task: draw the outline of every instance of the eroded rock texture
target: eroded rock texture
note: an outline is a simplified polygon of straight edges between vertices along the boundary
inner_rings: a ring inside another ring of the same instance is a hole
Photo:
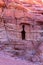
[[[43,3],[42,5],[40,4],[41,5],[31,4],[30,2],[30,4],[18,1],[15,0],[15,3],[14,1],[10,1],[10,0],[9,1],[5,0],[7,1],[3,1],[5,2],[5,7],[3,4],[3,8],[1,4],[0,12],[0,52],[2,50],[7,54],[9,54],[14,57],[16,56],[20,58],[28,60],[32,62],[39,62],[39,63],[43,62]],[[22,37],[24,37],[24,33],[23,35],[22,31],[25,31],[25,38]],[[24,28],[23,26],[24,24]]]

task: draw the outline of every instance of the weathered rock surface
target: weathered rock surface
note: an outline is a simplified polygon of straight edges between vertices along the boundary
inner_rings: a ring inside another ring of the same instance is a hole
[[[9,8],[4,8],[3,11],[1,7],[0,10],[0,52],[1,50],[4,51],[6,54],[6,51],[8,55],[10,52],[11,56],[15,57],[13,56],[18,56],[20,59],[20,57],[24,59],[29,60],[32,62],[43,62],[43,37],[41,40],[40,32],[39,34],[40,30],[40,26],[38,25],[38,21],[42,21],[40,22],[43,23],[42,20],[43,22],[43,15],[40,13],[43,11],[43,7],[41,6],[35,7],[37,6],[33,5],[30,7],[30,8],[26,6],[26,2],[24,7],[24,2],[21,6],[19,1],[19,4],[15,3],[14,3],[12,7],[12,3],[10,4],[9,2],[7,6]],[[25,25],[26,39],[24,40],[22,40],[22,36],[21,33],[23,29],[22,30],[22,25]],[[39,7],[39,9],[37,8]],[[6,1],[7,3],[7,0]],[[39,32],[38,31],[39,29]]]

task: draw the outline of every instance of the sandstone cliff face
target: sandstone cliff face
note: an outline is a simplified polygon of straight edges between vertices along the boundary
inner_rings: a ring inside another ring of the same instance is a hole
[[[2,31],[2,32],[0,32],[0,34],[1,36],[0,36],[0,41],[8,41],[9,40],[21,39],[21,31],[22,31],[22,25],[19,24],[24,23],[26,24],[26,26],[25,26],[25,31],[26,31],[26,41],[28,39],[29,40],[29,38],[33,39],[33,33],[32,33],[32,36],[30,35],[30,33],[28,34],[28,32],[33,32],[31,30],[33,30],[32,25],[36,24],[36,21],[40,21],[40,20],[43,21],[43,15],[40,14],[38,14],[38,11],[36,11],[37,10],[36,7],[35,8],[31,6],[29,9],[29,10],[26,7],[22,6],[24,4],[18,6],[18,3],[17,6],[14,3],[10,3],[7,5],[8,6],[8,8],[4,8],[2,13],[2,9],[0,8],[0,16],[1,18],[0,18],[0,31]],[[34,12],[36,12],[37,14],[31,12],[31,9],[33,11],[34,10]],[[43,10],[43,7],[41,11],[39,11],[40,12]],[[30,26],[27,25],[27,24],[30,24]],[[34,35],[36,37],[36,34]],[[39,34],[37,34],[39,36]],[[14,5],[12,6],[12,5]],[[13,7],[13,6],[15,6]],[[36,29],[36,27],[35,28]],[[9,1],[8,1],[9,2]],[[40,6],[39,6],[40,7]],[[10,8],[9,8],[10,7]],[[26,10],[26,11],[25,11]],[[35,21],[35,22],[34,21]],[[36,30],[37,31],[37,30]],[[36,38],[35,39],[36,39]]]
[[[13,56],[17,56],[31,61],[36,62],[36,61],[40,62],[42,60],[43,62],[43,57],[42,59],[43,53],[43,49],[42,51],[43,47],[43,41],[40,41],[41,37],[40,39],[40,33],[39,34],[38,29],[40,31],[40,25],[39,27],[38,23],[40,20],[43,24],[43,15],[41,14],[43,10],[42,4],[41,6],[37,6],[40,8],[38,9],[36,5],[32,5],[31,7],[28,7],[27,8],[27,3],[24,4],[24,3],[19,2],[19,5],[17,2],[19,1],[14,0],[16,1],[16,4],[13,0],[14,3],[13,3],[9,0],[7,4],[7,0],[6,0],[7,6],[8,7],[2,8],[4,7],[0,8],[0,42],[1,48],[0,46],[0,50],[3,50],[5,53],[7,51],[9,53]],[[26,33],[26,37],[25,40],[22,40],[22,34],[21,36],[22,29],[23,31],[22,25],[25,25],[25,28],[24,29]],[[2,42],[4,44],[1,45],[1,44]],[[41,11],[40,9],[41,7]],[[29,6],[29,3],[28,5]]]

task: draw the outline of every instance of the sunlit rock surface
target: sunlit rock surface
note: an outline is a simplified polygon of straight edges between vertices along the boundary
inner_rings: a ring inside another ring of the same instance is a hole
[[[30,62],[28,61],[33,62],[37,64],[38,62],[38,65],[42,65],[39,63],[42,63],[43,65],[43,2],[41,1],[37,2],[39,1],[37,0],[38,1],[32,0],[32,2],[30,1],[27,0],[27,1],[25,0],[25,3],[24,1],[14,0],[3,0],[5,1],[2,0],[2,2],[6,3],[5,4],[1,3],[0,6],[0,53],[1,51],[7,55],[9,55],[13,57],[17,57],[21,59],[28,60],[26,61]],[[26,39],[22,40],[22,33],[21,33],[23,29],[22,25],[23,26],[24,25],[25,34],[25,38]],[[28,1],[28,3],[26,2]],[[27,63],[26,65],[28,65]]]

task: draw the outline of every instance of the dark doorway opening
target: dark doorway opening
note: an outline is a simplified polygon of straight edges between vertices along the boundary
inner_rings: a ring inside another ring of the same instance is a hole
[[[25,27],[26,26],[22,25],[22,29],[23,29],[21,32],[22,40],[25,40]]]

